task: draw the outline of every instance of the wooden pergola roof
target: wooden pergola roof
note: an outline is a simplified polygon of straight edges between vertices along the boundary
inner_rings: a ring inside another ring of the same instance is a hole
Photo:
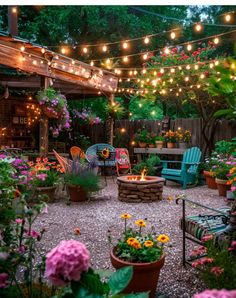
[[[96,94],[100,91],[107,94],[115,93],[118,83],[118,78],[112,73],[71,58],[49,50],[45,47],[31,43],[28,41],[17,37],[13,37],[3,32],[0,32],[0,64],[5,66],[26,72],[33,75],[28,77],[24,76],[17,76],[1,75],[0,77],[2,86],[8,85],[9,87],[36,90],[40,88],[40,76],[41,76],[53,79],[53,84],[55,88],[63,89],[69,93]]]

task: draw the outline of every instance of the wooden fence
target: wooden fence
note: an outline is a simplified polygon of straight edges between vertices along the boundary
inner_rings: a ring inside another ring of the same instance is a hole
[[[124,147],[128,148],[131,156],[133,155],[133,146],[131,143],[137,130],[145,126],[148,131],[158,134],[161,132],[161,121],[149,120],[136,120],[132,121],[128,120],[116,120],[114,127],[114,147]],[[205,142],[202,133],[203,121],[199,118],[194,119],[184,118],[173,120],[170,121],[170,129],[176,130],[180,127],[185,130],[190,130],[192,134],[192,146],[197,146],[203,149]],[[214,142],[221,140],[230,140],[234,137],[236,137],[236,121],[231,120],[229,121],[223,120],[225,121],[219,121],[215,129]],[[92,144],[106,141],[106,132],[104,124],[100,124],[91,126],[84,131],[90,137]]]

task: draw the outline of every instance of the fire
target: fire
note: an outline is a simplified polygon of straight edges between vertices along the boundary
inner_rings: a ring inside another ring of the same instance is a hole
[[[141,176],[140,181],[144,181],[147,179],[145,178],[147,174],[147,170],[148,169],[144,168],[141,173]]]

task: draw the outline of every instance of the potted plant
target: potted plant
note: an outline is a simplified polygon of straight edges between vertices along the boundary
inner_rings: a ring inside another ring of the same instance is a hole
[[[222,162],[218,168],[216,170],[216,182],[219,194],[219,196],[223,196],[226,197],[227,191],[229,191],[231,188],[229,181],[228,176],[231,167],[228,163],[227,165],[227,160],[226,162]]]
[[[142,129],[138,129],[137,133],[136,133],[134,138],[135,140],[139,145],[139,147],[144,148],[147,146],[149,132],[145,129],[144,128]]]
[[[191,132],[187,130],[183,131],[180,129],[179,128],[176,132],[177,137],[179,144],[179,148],[183,149],[187,149],[191,140]]]
[[[169,237],[163,234],[158,236],[156,236],[154,229],[143,234],[143,230],[146,226],[146,222],[143,220],[136,220],[135,222],[136,228],[127,227],[127,221],[132,216],[126,213],[121,215],[122,220],[124,220],[124,229],[122,238],[115,244],[113,244],[110,255],[112,265],[117,269],[127,266],[133,266],[133,276],[130,282],[123,292],[125,293],[140,292],[144,292],[149,291],[149,297],[154,298],[157,286],[160,271],[163,266],[165,261],[164,244],[169,241]],[[109,236],[110,242],[112,242],[110,235]]]
[[[133,167],[132,172],[139,175],[142,171],[145,168],[147,171],[148,175],[153,176],[161,176],[161,171],[163,167],[161,166],[160,159],[157,155],[154,155],[137,164]]]
[[[208,188],[213,189],[217,189],[217,185],[215,181],[215,171],[217,167],[219,162],[217,157],[211,156],[213,157],[207,158],[205,159],[203,167],[203,174],[206,180],[206,181]]]
[[[30,170],[30,175],[32,179],[32,184],[35,186],[36,190],[36,196],[40,195],[40,196],[44,195],[44,200],[48,202],[53,202],[54,200],[55,193],[59,179],[59,172],[62,172],[62,169],[59,164],[56,164],[56,162],[51,162],[46,158],[37,158],[35,163],[31,162],[29,163],[31,167]]]
[[[72,164],[71,169],[68,173],[65,174],[64,179],[67,186],[68,191],[70,198],[71,201],[75,202],[86,201],[88,198],[88,194],[89,192],[98,191],[99,189],[99,178],[97,175],[95,170],[97,166],[95,163],[89,163],[86,161],[79,158],[75,160],[74,159]]]
[[[176,140],[177,142],[177,137],[175,132],[171,130],[169,130],[164,136],[165,140],[167,144],[167,148],[174,148],[175,146]]]
[[[156,134],[155,134],[152,132],[148,134],[147,139],[147,143],[150,149],[151,148],[155,148],[156,136],[157,138]]]
[[[163,146],[165,139],[163,136],[157,136],[155,141],[156,147],[157,148],[161,149],[162,147],[163,149]]]

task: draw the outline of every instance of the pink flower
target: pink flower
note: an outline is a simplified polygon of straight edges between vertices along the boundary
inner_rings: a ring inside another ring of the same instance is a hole
[[[15,222],[18,224],[20,224],[24,221],[22,219],[18,218],[16,220],[15,218]]]
[[[211,234],[207,235],[206,235],[202,237],[201,241],[204,242],[208,241],[212,239],[213,239],[213,235]]]
[[[33,237],[33,238],[37,238],[41,235],[39,233],[34,230],[30,231],[32,232],[27,232],[27,235]]]
[[[43,173],[39,173],[41,174],[37,174],[37,178],[43,181],[45,181],[45,180],[47,176],[47,174]]]
[[[5,288],[7,285],[8,274],[6,273],[0,273],[0,288]]]
[[[224,272],[224,269],[217,266],[215,266],[211,268],[211,272],[216,276],[218,277],[219,276]]]
[[[69,240],[67,241],[61,241],[58,246],[54,248],[47,254],[46,259],[46,268],[45,275],[54,285],[59,286],[63,286],[69,282],[73,280],[74,281],[80,281],[81,273],[88,270],[90,263],[90,256],[89,252],[83,243],[73,240]]]
[[[218,290],[212,289],[214,290],[205,290],[205,291],[201,293],[195,294],[193,298],[235,298],[236,296],[236,290],[229,291],[227,290]]]

